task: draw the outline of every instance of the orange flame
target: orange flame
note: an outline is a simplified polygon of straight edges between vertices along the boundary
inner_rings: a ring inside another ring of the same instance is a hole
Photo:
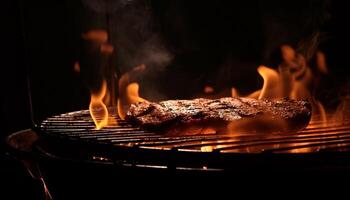
[[[117,107],[119,118],[124,119],[126,114],[126,110],[128,110],[129,106],[134,103],[146,101],[146,100],[140,97],[139,92],[139,84],[135,82],[135,81],[133,76],[144,71],[147,67],[143,64],[134,68],[130,71],[124,74],[119,80],[119,85],[118,83],[119,89],[119,95],[117,103]]]
[[[73,72],[80,73],[80,66],[79,62],[75,62],[74,65],[73,69],[75,71]]]
[[[89,107],[90,113],[95,125],[98,130],[110,124],[117,124],[116,120],[113,118],[109,118],[109,114],[106,106],[115,105],[114,92],[114,76],[111,77],[113,78],[109,79],[108,83],[111,88],[107,88],[107,82],[104,76],[101,88],[97,93],[91,93],[91,99]],[[91,30],[82,34],[82,38],[93,45],[91,46],[94,50],[98,49],[100,51],[101,55],[108,56],[113,53],[114,49],[112,45],[108,43],[108,35],[107,31],[103,30]],[[74,71],[80,72],[80,66],[78,62],[74,66]],[[114,75],[114,71],[111,65],[110,71],[106,72],[105,76],[108,73]]]
[[[274,70],[264,66],[260,66],[258,69],[259,74],[261,75],[264,81],[264,83],[261,91],[259,97],[259,99],[263,99],[264,98],[268,99],[281,98],[282,93],[282,89],[280,86],[280,77],[278,73]]]
[[[102,53],[109,54],[113,53],[114,49],[114,47],[110,44],[102,44],[100,48],[100,50]]]
[[[319,101],[315,101],[315,107],[318,115],[316,115],[320,118],[316,120],[319,120],[323,123],[320,125],[324,126],[327,126],[328,125],[328,121],[326,111],[323,105]],[[314,121],[315,121],[315,118],[310,119]]]
[[[108,110],[106,106],[103,101],[104,96],[105,97],[107,89],[107,86],[106,81],[103,81],[102,86],[100,90],[97,94],[91,94],[91,99],[89,107],[90,114],[95,124],[97,130],[99,130],[108,125]]]
[[[347,94],[344,98],[343,96],[340,103],[331,117],[330,121],[333,122],[344,122],[344,121],[349,119],[350,115],[350,94]]]
[[[93,41],[102,42],[104,42],[102,43],[107,42],[108,38],[108,35],[106,31],[104,30],[91,30],[86,33],[82,34],[82,38],[86,40]]]
[[[318,118],[323,124],[327,124],[327,118],[325,110],[323,106],[319,101],[315,100],[312,94],[312,85],[315,81],[311,70],[307,65],[304,57],[297,53],[289,46],[286,45],[281,47],[283,61],[277,70],[264,66],[259,66],[257,70],[263,79],[263,84],[262,89],[251,93],[248,97],[260,99],[272,99],[287,98],[301,100],[309,100],[313,107],[313,118],[317,113]],[[143,64],[134,68],[130,71],[126,73],[120,78],[118,83],[119,91],[117,102],[117,108],[118,114],[121,119],[125,118],[126,112],[131,104],[146,101],[144,98],[140,97],[139,90],[139,85],[135,79],[135,74],[143,72],[147,67]],[[108,111],[104,99],[108,98],[109,94],[107,88],[106,81],[104,81],[99,92],[91,95],[90,112],[96,126],[96,129],[100,129],[106,126],[110,123],[108,119]],[[82,35],[84,39],[102,42],[104,43],[100,46],[100,52],[107,54],[112,54],[114,47],[106,43],[107,37],[104,31],[92,31]],[[268,128],[275,128],[280,130],[286,127],[285,122],[277,122],[266,117],[259,119],[254,123],[264,128],[266,124],[276,124]],[[316,61],[319,71],[323,73],[327,73],[327,69],[324,55],[321,51],[316,54]],[[242,121],[240,124],[230,123],[227,129],[232,130],[243,129],[243,127],[249,127],[249,122]],[[208,94],[215,92],[211,86],[206,86],[203,91]],[[231,96],[236,97],[240,95],[236,88],[231,88]],[[209,133],[216,130],[208,128]],[[316,121],[316,118],[311,119]]]
[[[299,100],[307,100],[312,104],[313,112],[311,122],[317,121],[324,125],[327,125],[327,114],[321,102],[316,100],[312,94],[313,83],[315,85],[315,78],[310,67],[309,68],[303,56],[295,52],[293,48],[285,44],[281,49],[283,61],[277,70],[264,66],[259,66],[257,70],[264,82],[261,90],[258,90],[246,96],[246,97],[258,99],[272,99],[287,98]],[[316,52],[316,60],[317,68],[320,72],[325,74],[328,73],[325,56],[323,52]],[[238,92],[236,88],[232,88],[231,96],[235,97],[239,96]],[[230,125],[229,129],[235,129],[237,125]]]
[[[138,102],[142,102],[146,101],[146,100],[140,97],[139,94],[139,84],[137,83],[131,83],[127,86],[126,93],[127,91],[127,96],[129,104],[137,103]]]
[[[264,98],[274,99],[275,98],[287,98],[299,100],[308,100],[312,105],[313,109],[313,113],[311,121],[321,121],[323,125],[327,125],[327,116],[325,110],[323,106],[320,102],[316,100],[312,94],[312,90],[315,79],[311,70],[307,65],[304,57],[297,53],[289,46],[286,45],[281,47],[282,55],[284,61],[279,67],[279,71],[262,66],[261,65],[258,69],[259,74],[263,77],[264,81],[263,87],[259,95],[259,99]],[[326,70],[325,57],[323,53],[319,52],[316,56],[317,61],[317,65],[324,73],[328,72]]]
[[[258,99],[260,95],[261,91],[262,90],[258,90],[246,96],[249,98],[251,98]]]
[[[133,103],[148,101],[140,97],[139,92],[139,84],[135,82],[134,83],[130,83],[128,86],[127,84],[125,96],[124,98],[118,98],[117,104],[118,110],[118,114],[121,119],[125,119],[125,110],[127,110],[131,104],[135,104]]]
[[[121,101],[120,98],[118,98],[117,103],[117,108],[118,116],[122,119],[124,120],[126,115],[123,109],[123,106]]]
[[[325,74],[329,73],[328,72],[327,63],[326,65],[327,61],[326,63],[326,57],[324,53],[320,51],[319,51],[316,53],[316,57],[317,67],[319,71]]]
[[[237,89],[233,87],[232,89],[231,87],[231,96],[234,97],[239,97],[239,93]]]
[[[209,93],[213,93],[214,92],[214,88],[210,86],[205,86],[204,89],[204,93],[209,94]]]

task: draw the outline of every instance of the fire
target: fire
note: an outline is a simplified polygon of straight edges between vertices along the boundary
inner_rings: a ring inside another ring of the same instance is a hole
[[[104,79],[101,88],[97,93],[91,93],[91,99],[89,108],[90,114],[95,124],[97,131],[109,125],[118,124],[114,118],[110,118],[107,106],[113,105],[114,99],[111,98],[110,92],[107,87],[107,83]],[[141,72],[145,69],[145,65],[141,65],[136,67],[130,72],[126,73],[120,78],[118,86],[119,86],[119,96],[117,100],[117,113],[121,119],[124,119],[126,110],[128,109],[130,105],[134,103],[146,101],[146,100],[140,97],[139,92],[139,84],[136,82],[131,82],[133,79],[133,73]]]
[[[146,100],[140,97],[139,92],[139,84],[134,80],[135,78],[134,76],[139,73],[143,72],[146,68],[147,67],[143,64],[134,68],[130,71],[126,73],[120,78],[118,83],[119,91],[119,95],[117,103],[117,107],[119,118],[124,119],[126,114],[126,110],[128,109],[130,105],[134,103],[146,101]]]
[[[113,66],[109,66],[108,70],[105,70],[105,64],[101,63],[100,69],[102,70],[99,72],[103,74],[102,79],[102,86],[98,92],[91,92],[91,99],[89,107],[90,114],[95,124],[96,129],[101,129],[108,125],[113,125],[117,123],[114,118],[109,118],[109,115],[107,107],[115,105],[114,80],[114,74],[115,74]],[[82,34],[82,39],[83,39],[90,44],[89,47],[92,48],[93,52],[97,52],[99,56],[103,56],[103,60],[110,59],[114,49],[113,45],[109,44],[108,41],[109,40],[107,31],[103,30],[91,30]],[[81,69],[78,61],[74,66],[74,71],[79,73]]]
[[[127,85],[125,90],[125,94],[124,98],[122,97],[118,98],[117,104],[118,110],[118,114],[121,119],[124,119],[125,117],[125,110],[127,110],[130,105],[139,102],[141,102],[148,101],[140,97],[139,92],[139,84],[135,82]]]
[[[260,99],[275,99],[286,98],[298,100],[307,100],[312,104],[313,112],[311,122],[317,122],[323,126],[327,126],[328,120],[326,111],[321,102],[316,99],[313,94],[315,86],[315,77],[311,69],[308,65],[304,57],[296,52],[293,48],[287,45],[281,46],[281,50],[283,61],[276,70],[266,66],[259,66],[257,70],[259,74],[263,79],[263,84],[262,89],[256,91],[246,96],[246,97]],[[316,67],[318,71],[324,74],[329,73],[326,64],[325,54],[319,51],[316,54]],[[229,123],[228,130],[237,130],[237,128],[243,126],[240,124]],[[231,97],[239,97],[237,88],[232,88],[232,92]],[[267,122],[277,124],[283,128],[283,123],[273,122]]]
[[[316,54],[316,59],[317,65],[315,66],[317,66],[319,71],[325,74],[329,73],[328,72],[327,63],[326,65],[327,61],[326,63],[326,57],[324,53],[320,51],[319,50]]]
[[[235,88],[231,88],[231,96],[234,97],[239,97],[239,94],[237,89]]]
[[[349,119],[350,113],[350,94],[345,95],[347,96],[341,98],[341,101],[334,113],[331,117],[330,121],[332,122],[336,122],[337,123],[342,122]]]
[[[95,94],[93,92],[91,95],[91,99],[89,107],[89,110],[92,118],[96,126],[96,129],[99,130],[108,125],[108,116],[109,116],[107,107],[106,106],[103,101],[104,98],[106,94],[107,88],[107,86],[106,81],[103,81],[101,89]]]
[[[108,33],[104,30],[91,30],[86,33],[82,34],[82,38],[86,40],[92,41],[103,42],[101,43],[107,42],[108,38]]]
[[[140,97],[139,94],[139,84],[135,82],[133,83],[131,83],[127,86],[126,91],[129,104],[137,103],[138,102],[142,102],[146,101],[146,100]]]
[[[211,152],[215,149],[214,146],[202,146],[201,148],[201,152]]]
[[[320,125],[325,126],[329,125],[328,124],[328,121],[326,111],[323,105],[319,101],[315,101],[315,105],[316,111],[314,112],[318,112],[318,117],[320,118],[316,120],[319,120],[323,123]],[[313,118],[311,119],[315,121],[315,118]]]
[[[313,113],[311,121],[321,121],[323,125],[327,125],[327,119],[326,112],[323,106],[320,101],[316,100],[313,95],[313,90],[315,83],[315,77],[311,69],[307,64],[304,57],[301,55],[296,53],[290,46],[284,45],[281,49],[283,61],[278,68],[278,71],[261,65],[258,69],[259,74],[261,75],[264,81],[263,87],[259,95],[259,100],[264,98],[271,99],[286,98],[298,100],[308,100],[312,105],[313,109]],[[321,52],[317,52],[316,57],[317,68],[323,73],[327,73],[327,71],[324,54]]]
[[[75,62],[74,65],[73,69],[75,71],[73,72],[80,73],[80,66],[79,62]]]
[[[232,133],[237,133],[235,134],[244,133],[255,133],[257,130],[262,133],[269,133],[278,131],[279,132],[283,132],[288,131],[290,127],[288,125],[287,121],[282,119],[278,120],[278,119],[271,118],[271,117],[267,115],[263,115],[252,119],[244,119],[233,121],[228,124],[226,128],[226,132],[231,134]]]
[[[304,57],[296,52],[290,46],[286,45],[281,47],[282,57],[283,61],[276,70],[262,65],[256,68],[263,80],[263,85],[261,89],[254,92],[246,97],[261,99],[275,99],[286,98],[300,100],[307,100],[312,104],[313,110],[312,121],[317,121],[324,125],[327,125],[327,115],[325,110],[320,101],[316,100],[313,94],[313,90],[315,87],[315,78],[313,72],[307,63]],[[118,85],[117,112],[121,119],[125,118],[126,112],[131,104],[139,102],[148,101],[141,97],[139,92],[140,86],[136,79],[137,75],[146,69],[146,65],[142,64],[135,67],[131,70],[119,78]],[[113,97],[107,87],[106,81],[104,80],[100,91],[91,95],[90,112],[96,126],[96,129],[100,129],[114,122],[109,119],[109,115],[107,107],[114,101]],[[92,31],[82,35],[84,39],[94,41],[101,42],[100,49],[100,53],[109,55],[114,51],[114,47],[107,43],[108,35],[103,31]],[[266,116],[253,122],[254,126],[260,126],[264,129],[272,128],[274,130],[284,130],[287,126],[285,122],[279,122]],[[316,59],[317,69],[323,74],[328,73],[325,56],[322,52],[316,52]],[[226,127],[228,131],[245,131],[245,127],[249,127],[251,122],[243,121],[239,123],[231,123]],[[210,86],[204,86],[204,92],[208,95],[214,92],[214,88]],[[240,96],[239,91],[235,88],[231,88],[231,96],[236,97]],[[211,128],[205,129],[202,128],[203,132],[214,133],[217,131]],[[266,127],[265,124],[273,124],[273,126]],[[74,68],[78,71],[78,63]]]
[[[100,51],[103,53],[108,54],[112,54],[114,50],[114,47],[112,45],[108,44],[102,44],[100,48]]]
[[[264,83],[261,91],[259,95],[258,99],[262,99],[264,98],[268,99],[281,98],[283,93],[282,94],[282,89],[280,86],[280,75],[274,70],[264,66],[260,66],[258,69],[259,74],[261,75],[264,81]]]
[[[122,97],[118,98],[117,104],[118,110],[118,114],[121,119],[124,119],[125,117],[125,111],[130,105],[139,102],[141,102],[148,101],[140,97],[139,92],[139,84],[135,82],[127,85],[125,91],[125,96],[123,99]]]
[[[209,94],[214,92],[214,88],[210,86],[205,86],[204,89],[204,93]]]

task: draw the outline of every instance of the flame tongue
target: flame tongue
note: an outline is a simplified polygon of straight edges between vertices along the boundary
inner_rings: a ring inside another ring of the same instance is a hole
[[[106,106],[103,101],[104,96],[105,97],[107,90],[107,88],[106,81],[103,81],[102,86],[100,90],[97,94],[91,94],[91,99],[89,107],[90,114],[95,124],[97,130],[99,130],[108,125],[108,111]]]
[[[130,71],[124,74],[119,80],[118,87],[119,85],[119,95],[117,104],[118,110],[118,114],[121,119],[124,119],[126,114],[126,110],[128,110],[129,106],[134,103],[146,101],[148,101],[140,97],[139,92],[139,84],[134,80],[135,78],[134,76],[142,72],[146,69],[146,66],[143,64],[140,65],[135,67]]]
[[[257,70],[264,82],[261,90],[258,90],[246,96],[248,97],[258,99],[275,99],[286,98],[298,100],[308,100],[312,106],[312,117],[311,122],[317,122],[325,126],[328,124],[327,114],[321,102],[316,99],[314,95],[314,90],[317,83],[317,77],[314,77],[313,72],[302,55],[297,53],[293,48],[287,45],[281,46],[281,50],[283,62],[279,66],[277,70],[264,66],[259,66]],[[328,72],[325,55],[321,52],[317,52],[316,57],[316,69],[323,74],[327,74]],[[234,97],[239,96],[236,89],[232,87],[232,96]]]
[[[109,118],[107,106],[111,106],[115,105],[114,82],[114,69],[109,59],[111,58],[114,48],[112,44],[108,43],[109,37],[107,31],[103,30],[91,30],[87,32],[82,34],[82,38],[88,43],[89,51],[93,52],[101,59],[101,63],[96,63],[94,70],[96,69],[95,73],[98,73],[102,75],[103,81],[100,90],[97,92],[91,92],[91,99],[89,107],[90,114],[95,124],[97,130],[101,129],[106,126],[115,124],[118,122],[113,118]],[[74,69],[78,74],[80,71],[80,66],[78,61],[74,67]],[[105,65],[107,61],[108,64],[108,70]],[[108,76],[112,74],[112,78]],[[108,88],[106,87],[108,82]]]
[[[86,40],[100,42],[107,42],[108,38],[108,33],[104,30],[91,30],[86,33],[82,34],[82,38]]]
[[[284,45],[281,49],[283,61],[280,65],[277,70],[264,66],[259,66],[258,71],[264,81],[262,89],[252,93],[248,97],[260,99],[274,99],[287,98],[299,100],[309,100],[313,107],[313,116],[320,115],[320,120],[323,124],[327,124],[326,113],[321,103],[314,98],[312,90],[315,84],[313,74],[304,57],[296,52],[290,46]],[[137,75],[143,72],[147,68],[143,63],[122,75],[118,81],[119,93],[117,103],[118,114],[121,119],[124,119],[126,112],[131,104],[139,102],[148,101],[140,97],[139,92],[139,85],[137,82]],[[109,124],[117,122],[111,122],[108,115],[108,110],[105,103],[109,104],[108,100],[113,99],[107,90],[107,82],[103,81],[100,91],[96,93],[92,93],[89,109],[97,130],[101,129]],[[106,42],[106,36],[101,32],[91,32],[82,36],[86,39],[102,42]],[[325,57],[320,51],[317,55],[317,66],[320,72],[326,74],[327,72]],[[264,118],[259,121],[253,123],[258,124],[275,124],[278,129],[282,129],[286,127],[285,122],[277,122],[268,118]],[[103,43],[100,50],[105,54],[110,54],[113,50],[113,46]],[[234,98],[240,96],[237,88],[232,88],[231,94]],[[237,130],[242,124],[230,124],[229,130]],[[204,93],[210,93],[215,92],[213,88],[208,86],[204,88]]]
[[[274,70],[264,66],[260,66],[258,69],[259,74],[261,75],[264,81],[264,83],[261,92],[260,91],[259,99],[267,98],[268,99],[280,98],[282,94],[280,84],[280,78],[278,73]]]
[[[131,104],[139,102],[143,102],[146,101],[146,100],[140,97],[139,94],[139,84],[135,82],[134,83],[130,83],[127,87],[126,92],[127,90],[127,97],[130,105]]]
[[[264,81],[263,87],[259,95],[259,99],[266,98],[270,99],[283,98],[283,97],[292,99],[301,100],[308,100],[311,104],[313,108],[313,113],[311,121],[321,121],[323,125],[327,125],[327,119],[325,110],[320,102],[316,100],[313,94],[313,90],[315,86],[315,77],[314,77],[310,67],[307,64],[305,58],[301,55],[296,53],[290,46],[284,45],[281,49],[283,61],[279,67],[277,71],[273,69],[267,67],[261,66],[258,69],[259,74],[263,77]],[[323,70],[320,72],[326,73],[327,71],[324,54],[320,52],[316,54],[317,62],[317,66]]]
[[[126,93],[124,98],[118,98],[118,114],[121,119],[125,119],[126,111],[129,107],[130,105],[138,102],[142,102],[147,101],[139,96],[139,84],[135,82],[134,83],[130,83],[126,88]]]

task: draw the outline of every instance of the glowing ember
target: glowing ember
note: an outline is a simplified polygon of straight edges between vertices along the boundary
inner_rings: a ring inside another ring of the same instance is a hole
[[[91,41],[103,42],[107,42],[108,38],[108,35],[106,31],[104,30],[90,30],[92,31],[88,31],[88,32],[83,34],[82,37],[83,39]]]
[[[208,93],[206,94],[213,93],[214,92],[214,88],[210,86],[205,86],[204,89],[204,93]]]
[[[109,54],[113,53],[114,47],[112,45],[108,44],[102,44],[100,48],[101,52],[107,54]]]
[[[320,51],[319,50],[316,54],[316,59],[318,70],[323,73],[326,74],[328,73],[328,70],[326,62],[326,57],[324,53]]]
[[[73,67],[74,72],[79,73],[80,73],[80,65],[77,61],[74,65],[74,69]]]
[[[239,94],[237,89],[235,88],[231,88],[231,96],[234,97],[239,97]]]
[[[212,152],[214,149],[214,147],[212,146],[202,146],[201,148],[201,152]]]

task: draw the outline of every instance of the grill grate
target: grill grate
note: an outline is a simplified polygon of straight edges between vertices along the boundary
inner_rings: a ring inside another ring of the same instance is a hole
[[[59,115],[51,117],[43,121],[39,126],[41,131],[47,135],[83,142],[98,144],[105,144],[112,145],[116,147],[123,147],[154,150],[173,150],[181,152],[208,152],[231,153],[261,153],[265,152],[274,153],[304,153],[330,151],[350,151],[350,120],[345,120],[340,123],[333,122],[325,126],[319,121],[311,123],[306,129],[296,133],[274,133],[270,134],[252,133],[237,133],[229,135],[213,133],[208,133],[197,135],[168,136],[157,133],[144,130],[133,126],[127,122],[118,118],[116,114],[110,114],[110,118],[118,123],[117,124],[106,127],[101,130],[96,130],[88,110],[83,110]],[[112,109],[110,113],[116,113]]]

